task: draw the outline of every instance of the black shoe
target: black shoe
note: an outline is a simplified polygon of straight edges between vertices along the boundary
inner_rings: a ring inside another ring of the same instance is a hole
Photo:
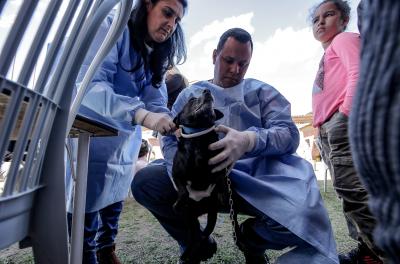
[[[358,247],[353,249],[346,254],[340,254],[339,256],[339,260],[340,264],[383,264],[383,261],[378,258],[364,243],[362,243],[358,245]]]
[[[262,253],[254,253],[254,248],[259,244],[261,244],[265,241],[250,227],[253,223],[254,219],[248,219],[242,223],[239,227],[237,233],[237,239],[236,244],[243,253],[245,258],[246,264],[270,264],[269,260],[266,254]]]
[[[268,257],[264,254],[260,255],[252,255],[252,254],[248,252],[244,252],[244,253],[246,264],[270,264]]]
[[[205,261],[211,258],[216,253],[217,249],[217,244],[213,237],[209,235],[209,237],[202,240],[197,244],[191,246],[187,248],[183,254],[182,254],[178,263],[181,264],[199,264],[201,260],[202,261]]]
[[[121,264],[120,260],[119,259],[115,253],[115,244],[114,244],[111,246],[102,248],[98,250],[97,250],[96,254],[97,258],[97,263],[100,264]]]

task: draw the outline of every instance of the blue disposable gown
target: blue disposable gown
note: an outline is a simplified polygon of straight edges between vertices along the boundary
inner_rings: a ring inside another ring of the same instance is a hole
[[[93,78],[79,110],[80,114],[95,120],[107,123],[119,129],[119,135],[114,137],[92,137],[90,144],[86,204],[86,212],[97,211],[113,203],[124,200],[127,196],[133,176],[133,171],[141,143],[141,126],[132,124],[132,119],[137,109],[144,108],[153,112],[170,112],[166,106],[167,100],[167,93],[165,82],[158,88],[151,86],[151,72],[142,66],[134,72],[128,72],[142,57],[131,47],[128,27],[126,28],[117,42],[102,63]],[[85,59],[77,79],[79,84],[93,59],[112,22],[112,18],[108,17],[103,23]],[[67,201],[70,212],[72,200],[70,178],[67,178],[69,194]]]
[[[229,88],[222,88],[206,81],[199,82],[182,91],[172,109],[172,114],[176,115],[192,95],[198,98],[204,89],[209,89],[213,94],[215,101],[215,108],[223,112],[224,117],[216,122],[241,131],[248,130],[257,132],[257,139],[254,149],[236,162],[230,175],[234,188],[245,200],[264,213],[316,248],[323,255],[327,257],[325,263],[338,263],[335,242],[327,212],[324,205],[311,164],[294,154],[299,144],[299,132],[291,118],[290,104],[282,95],[269,85],[254,79],[245,79],[239,85]],[[168,136],[163,138],[163,149],[170,176],[173,157],[176,151],[176,138]],[[310,256],[304,256],[296,263],[320,263],[321,259],[317,260]]]

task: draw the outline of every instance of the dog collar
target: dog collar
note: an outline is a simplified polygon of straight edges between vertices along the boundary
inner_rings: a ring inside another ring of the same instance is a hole
[[[180,136],[182,136],[184,138],[192,138],[207,134],[208,133],[214,130],[215,126],[216,125],[214,125],[209,128],[193,128],[181,125],[180,126]]]

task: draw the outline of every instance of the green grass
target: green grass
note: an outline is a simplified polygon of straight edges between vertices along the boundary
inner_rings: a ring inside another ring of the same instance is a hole
[[[139,264],[152,263],[176,263],[179,255],[179,250],[176,243],[162,228],[154,217],[145,209],[138,204],[130,197],[125,203],[124,210],[121,216],[119,233],[117,239],[117,254],[123,263],[135,263]],[[232,235],[231,226],[228,215],[223,215],[214,232],[214,236],[218,244],[218,250],[215,256],[206,263],[225,263],[234,264],[244,263],[244,259],[241,252],[236,248],[233,242]],[[347,227],[342,212],[341,204],[332,189],[332,185],[329,181],[327,193],[321,192],[332,223],[339,252],[347,251],[352,248],[357,244],[347,236]],[[7,249],[0,251],[0,264],[23,263],[33,263],[31,249],[18,250],[15,245]],[[268,256],[273,260],[282,253],[279,251],[268,251]]]

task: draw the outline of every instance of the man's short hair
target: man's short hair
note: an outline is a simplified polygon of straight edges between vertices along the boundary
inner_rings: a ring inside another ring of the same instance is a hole
[[[251,36],[247,31],[241,28],[231,28],[223,33],[219,40],[217,47],[217,52],[220,52],[222,49],[225,43],[229,37],[233,37],[236,40],[242,43],[246,43],[250,41],[251,46],[251,50],[253,50],[253,44]]]
[[[138,157],[142,157],[147,155],[148,154],[150,149],[147,140],[143,139],[142,140],[141,146],[140,148]]]
[[[172,107],[177,97],[181,91],[189,85],[188,81],[183,75],[179,73],[174,73],[176,74],[168,75],[167,73],[166,82],[167,90],[168,94],[168,98],[167,107],[171,110]]]

